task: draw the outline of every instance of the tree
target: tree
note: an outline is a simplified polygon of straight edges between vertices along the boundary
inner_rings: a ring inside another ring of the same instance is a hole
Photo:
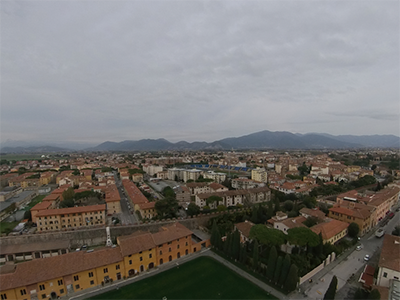
[[[171,187],[167,186],[169,187],[165,187],[162,192],[162,194],[165,196],[163,197],[168,197],[175,198],[176,196],[175,192],[174,191]]]
[[[206,199],[206,204],[209,205],[213,203],[219,204],[218,203],[223,201],[223,198],[218,196],[213,195]]]
[[[240,254],[241,243],[240,242],[240,234],[238,230],[235,230],[233,234],[232,245],[232,258],[235,260],[239,260]]]
[[[64,200],[69,200],[74,198],[75,197],[75,193],[73,188],[71,187],[70,187],[62,193],[62,196]]]
[[[192,202],[188,205],[187,212],[189,216],[191,216],[199,214],[201,209],[199,209],[201,208],[194,203]]]
[[[232,184],[230,179],[228,178],[227,178],[222,182],[220,183],[229,189],[229,190],[233,190]]]
[[[258,206],[254,206],[252,210],[252,214],[250,220],[251,222],[255,223],[259,223],[258,216]]]
[[[257,240],[255,240],[253,250],[253,261],[252,259],[253,265],[253,269],[256,269],[258,265],[259,255],[259,245]]]
[[[217,211],[221,212],[219,211],[226,211],[227,209],[228,208],[224,205],[218,205],[217,210]]]
[[[269,254],[268,263],[266,272],[266,276],[271,280],[275,279],[274,278],[275,269],[277,260],[277,251],[275,247],[273,246],[272,246]]]
[[[31,212],[32,211],[28,210],[26,211],[25,211],[24,215],[24,219],[28,219],[28,221],[31,221],[32,220],[31,216]]]
[[[338,281],[337,282],[337,277],[334,275],[326,292],[323,299],[326,300],[333,300],[335,298]]]
[[[167,197],[161,200],[160,200],[155,203],[155,208],[157,212],[157,214],[161,219],[164,218],[175,218],[178,210],[179,205],[176,199],[171,197]]]
[[[367,299],[367,294],[365,290],[361,288],[358,288],[355,293],[354,295],[354,299],[357,300],[363,300]]]
[[[72,175],[79,176],[80,175],[80,171],[77,169],[75,169],[72,174]]]
[[[284,290],[286,290],[288,292],[295,290],[297,286],[299,280],[298,273],[298,269],[296,265],[292,264],[288,273],[288,275],[284,284]]]
[[[395,227],[391,234],[396,236],[400,236],[400,226],[395,226]]]
[[[292,211],[294,206],[294,202],[290,200],[286,200],[283,205],[283,206],[285,209],[285,211]]]
[[[213,247],[216,247],[217,244],[216,237],[217,239],[218,229],[215,219],[212,226],[210,241],[210,242]]]
[[[73,199],[64,199],[64,200],[60,202],[60,208],[73,207],[75,206],[75,203]]]
[[[302,246],[307,246],[314,247],[318,245],[320,241],[318,235],[308,228],[306,227],[296,227],[288,230],[288,233],[287,238],[290,243],[295,245]]]
[[[368,298],[369,299],[373,299],[376,300],[374,299],[378,300],[382,298],[381,297],[380,292],[376,289],[374,289],[369,293]]]
[[[290,255],[288,254],[286,254],[282,264],[282,268],[278,284],[281,286],[283,285],[288,275],[290,269],[291,263]]]
[[[282,256],[279,256],[277,261],[276,264],[275,268],[274,277],[273,279],[275,283],[278,283],[282,269],[282,267],[283,261]]]
[[[310,228],[315,225],[318,224],[318,219],[319,218],[315,217],[311,216],[313,217],[309,217],[302,223],[309,228]]]
[[[311,169],[311,165],[310,167],[306,166],[305,162],[303,162],[303,164],[297,168],[301,176],[303,176],[309,174]]]
[[[358,236],[359,232],[359,225],[357,223],[353,222],[348,226],[348,235],[353,238],[356,238]]]
[[[277,229],[273,228],[269,228],[264,225],[258,224],[260,225],[255,225],[251,228],[250,233],[250,239],[254,239],[258,240],[261,244],[269,246],[279,246],[285,243],[285,234],[281,231]]]

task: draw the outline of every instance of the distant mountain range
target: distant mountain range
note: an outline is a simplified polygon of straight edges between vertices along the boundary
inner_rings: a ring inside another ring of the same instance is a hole
[[[94,147],[83,149],[85,151],[151,151],[174,150],[220,150],[241,149],[337,149],[360,148],[400,148],[400,138],[393,135],[370,135],[366,136],[342,135],[337,136],[321,133],[295,134],[288,132],[272,132],[267,130],[239,137],[226,138],[221,140],[210,143],[204,142],[194,142],[190,143],[184,141],[172,143],[164,139],[144,139],[136,141],[127,140],[120,142],[112,142],[108,141]],[[54,152],[60,152],[73,151],[82,149],[68,149],[61,147],[54,147],[50,146],[40,147],[5,147],[1,148],[1,153]]]
[[[231,138],[227,138],[210,143],[204,142],[194,142],[190,143],[183,141],[176,143],[172,143],[164,139],[146,139],[137,141],[107,142],[85,150],[98,151],[130,151],[161,150],[216,150],[243,149],[329,149],[352,148],[378,147],[383,148],[398,148],[400,144],[400,138],[393,135],[354,136],[350,135],[335,136],[327,134],[310,133],[308,134],[295,134],[288,132],[272,132],[267,130],[239,137]]]

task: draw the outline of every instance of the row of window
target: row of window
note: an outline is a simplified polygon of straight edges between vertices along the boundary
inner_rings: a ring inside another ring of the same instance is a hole
[[[86,215],[91,215],[96,214],[94,215],[100,214],[100,218],[102,218],[103,211],[101,211],[99,212],[78,214],[75,213],[70,215],[69,214],[65,215],[63,214],[59,215],[63,218],[64,217],[83,216],[82,215],[88,216]],[[39,220],[42,220],[42,218],[45,220],[47,220],[48,217],[46,216],[44,217],[39,217]],[[49,219],[56,218],[58,218],[58,216],[49,216]],[[97,219],[97,216],[96,217]]]
[[[90,278],[94,277],[94,273],[92,272],[88,272],[88,277]],[[78,281],[79,279],[79,275],[74,275],[73,277],[74,281]],[[108,268],[104,268],[103,271],[104,274],[108,273]],[[120,269],[120,265],[118,265],[120,264],[116,265],[116,270],[119,270]]]

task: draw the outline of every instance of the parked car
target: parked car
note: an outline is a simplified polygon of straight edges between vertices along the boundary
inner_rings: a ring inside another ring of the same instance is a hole
[[[359,251],[364,247],[362,246],[364,245],[360,244],[356,246],[356,250]]]
[[[366,256],[365,254],[364,261],[369,261],[370,257],[368,254]]]
[[[375,232],[375,236],[379,238],[383,236],[384,236],[385,232],[386,231],[382,228],[380,228]]]

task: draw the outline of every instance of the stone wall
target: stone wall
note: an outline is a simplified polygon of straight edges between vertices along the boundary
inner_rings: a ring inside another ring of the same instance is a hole
[[[31,234],[25,235],[9,236],[0,238],[0,245],[13,245],[61,240],[70,240],[71,248],[73,249],[83,245],[92,246],[106,244],[106,231],[105,227],[97,227],[99,228],[81,229],[63,231]],[[151,221],[143,224],[135,225],[128,225],[122,226],[118,225],[110,227],[111,237],[114,243],[117,237],[127,235],[140,230],[143,231],[157,232],[161,226],[173,223],[178,221],[179,222],[190,230],[206,227],[209,219],[217,216],[220,214],[226,214],[233,213],[237,211],[243,211],[246,209],[239,209],[216,213],[209,213],[191,218],[167,220],[165,221]]]

